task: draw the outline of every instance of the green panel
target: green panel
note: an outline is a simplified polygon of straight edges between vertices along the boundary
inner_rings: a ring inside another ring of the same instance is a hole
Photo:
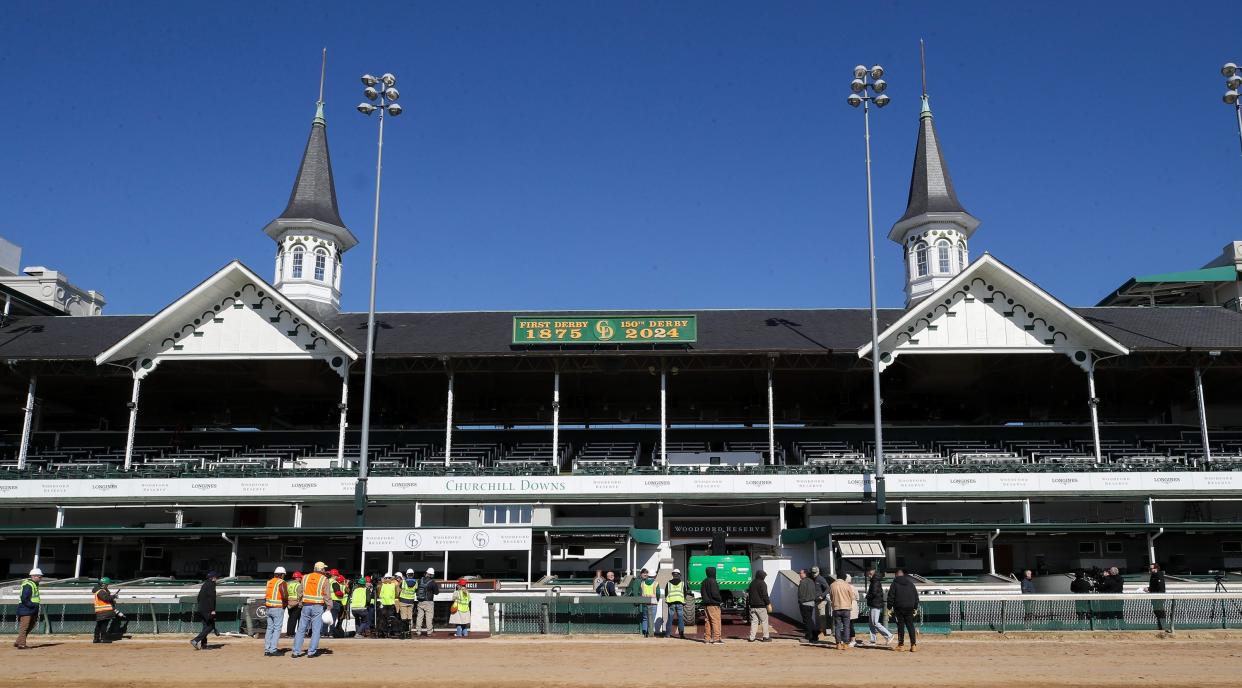
[[[699,556],[691,557],[687,565],[687,579],[691,590],[699,590],[704,579],[708,568],[715,568],[718,584],[721,590],[745,590],[753,580],[753,573],[749,557],[737,555],[725,556]]]
[[[561,315],[530,315],[513,317],[513,345],[609,344],[693,343],[697,341],[697,319],[695,315],[630,315],[606,317]]]
[[[1237,281],[1238,275],[1236,267],[1231,265],[1187,271],[1134,277],[1135,282],[1142,283],[1208,282],[1228,282]]]

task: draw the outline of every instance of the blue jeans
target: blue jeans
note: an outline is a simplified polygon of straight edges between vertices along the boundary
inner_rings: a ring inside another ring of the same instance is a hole
[[[891,638],[892,634],[881,622],[883,610],[876,608],[869,608],[869,621],[870,639],[872,643],[876,643],[876,635],[878,631],[886,640]]]
[[[266,627],[264,653],[272,653],[276,652],[278,643],[283,626],[285,608],[266,608],[266,617],[267,623]]]
[[[460,637],[468,637],[469,629],[469,625],[460,624],[456,624],[455,636]]]
[[[676,621],[677,628],[679,636],[684,636],[684,603],[669,603],[668,608],[669,618],[666,624],[667,634],[670,638],[672,636],[673,622]]]
[[[293,649],[294,654],[300,654],[304,637],[309,630],[311,637],[309,649],[309,653],[313,654],[317,652],[323,626],[321,619],[324,609],[323,604],[303,604],[301,615],[295,634]]]
[[[841,610],[833,610],[832,614],[834,635],[837,643],[849,643],[851,639],[851,628],[852,623],[851,614],[851,610],[847,609]]]
[[[371,607],[352,611],[355,621],[355,637],[362,637],[365,632],[371,628],[372,611]]]
[[[642,617],[640,623],[640,631],[645,637],[649,632],[654,630],[654,620],[656,608],[652,605],[648,604],[643,606],[642,611]]]

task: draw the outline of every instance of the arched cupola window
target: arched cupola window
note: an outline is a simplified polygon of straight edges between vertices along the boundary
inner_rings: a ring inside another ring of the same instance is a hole
[[[315,254],[314,273],[314,279],[321,282],[325,281],[326,275],[327,254],[325,250],[321,248],[316,250]]]
[[[946,240],[942,239],[936,242],[937,254],[937,271],[942,274],[947,274],[952,271],[951,258],[951,248],[950,243]]]
[[[927,275],[929,270],[928,263],[928,247],[925,242],[921,241],[915,244],[913,252],[915,261],[915,275],[921,277]]]
[[[299,245],[292,249],[291,279],[301,279],[303,274],[304,252],[304,248]]]

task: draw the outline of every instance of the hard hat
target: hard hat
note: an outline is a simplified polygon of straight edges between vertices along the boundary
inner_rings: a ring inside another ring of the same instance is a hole
[[[286,569],[282,566],[279,566],[275,568],[274,573],[277,574],[285,574],[287,573]]]
[[[325,563],[321,561],[314,563],[314,571],[323,571],[328,567]]]
[[[360,578],[356,580],[356,584],[361,585],[366,585],[367,581],[363,578]]]
[[[408,568],[405,573],[412,576],[415,572],[412,568]]]
[[[32,577],[37,576],[42,576],[44,575],[41,569],[37,567],[31,569],[28,575]]]
[[[339,570],[335,568],[329,569],[329,573],[333,576],[335,576],[339,575]]]
[[[395,577],[393,576],[395,575],[391,572],[386,572],[383,577],[387,579]]]
[[[425,571],[426,575],[435,575],[435,571],[434,568],[429,568]]]
[[[108,577],[102,577],[99,582],[103,585],[107,585],[111,583],[113,581]]]
[[[462,578],[457,581],[458,586],[467,586],[468,582],[466,578]]]
[[[675,567],[672,571],[673,574],[679,574],[681,573],[680,569],[676,568]]]
[[[302,572],[298,571],[295,571],[292,575],[294,579],[301,579],[303,576]]]

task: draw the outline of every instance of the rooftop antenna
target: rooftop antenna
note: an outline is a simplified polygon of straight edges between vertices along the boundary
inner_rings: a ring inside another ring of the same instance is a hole
[[[923,67],[923,97],[928,98],[928,54],[923,45],[923,38],[919,38],[919,65]],[[319,99],[323,99],[323,94],[319,93]]]

